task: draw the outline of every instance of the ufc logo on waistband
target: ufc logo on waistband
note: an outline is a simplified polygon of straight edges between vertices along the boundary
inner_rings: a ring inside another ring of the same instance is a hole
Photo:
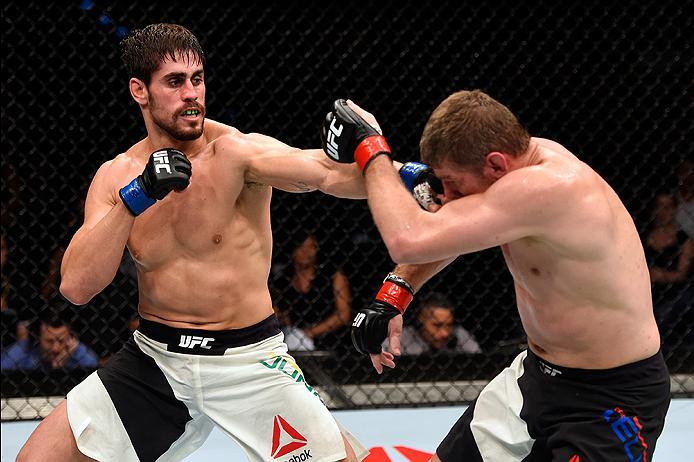
[[[188,348],[192,349],[198,345],[202,348],[207,349],[211,349],[211,346],[208,345],[208,342],[212,342],[216,339],[211,338],[196,336],[182,335],[178,347]]]
[[[548,365],[540,361],[538,361],[538,362],[540,366],[540,370],[545,374],[549,375],[553,377],[557,375],[561,375],[562,373],[561,371],[551,367]]]
[[[338,127],[336,127],[337,119],[333,119],[330,125],[330,129],[327,135],[327,140],[326,145],[328,153],[333,159],[339,159],[338,148],[335,138],[339,137],[344,127],[341,125]]]
[[[168,153],[165,151],[160,151],[153,154],[155,166],[156,173],[159,173],[162,169],[167,171],[167,173],[171,174],[171,169],[169,164]]]

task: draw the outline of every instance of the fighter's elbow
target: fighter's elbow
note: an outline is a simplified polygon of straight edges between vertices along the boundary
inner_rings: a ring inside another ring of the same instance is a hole
[[[386,243],[391,259],[397,264],[403,264],[416,263],[421,260],[416,240],[412,239],[411,233],[400,233],[390,237],[389,239],[386,239]]]
[[[82,286],[74,281],[63,279],[60,285],[59,290],[63,297],[73,304],[78,305],[83,305],[89,302],[95,295],[83,289]]]

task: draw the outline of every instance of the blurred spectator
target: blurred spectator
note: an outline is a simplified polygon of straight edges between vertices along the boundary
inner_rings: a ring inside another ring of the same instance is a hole
[[[315,350],[315,345],[312,339],[306,336],[303,330],[291,324],[291,321],[287,310],[280,310],[277,306],[275,302],[278,298],[277,291],[274,287],[270,287],[270,291],[273,304],[273,308],[280,324],[280,328],[285,337],[284,340],[288,347],[288,351],[308,351]]]
[[[78,199],[71,207],[64,222],[66,225],[65,233],[60,235],[56,244],[50,254],[48,265],[45,278],[41,285],[40,294],[44,301],[48,302],[58,295],[58,290],[60,283],[60,270],[63,256],[66,250],[69,240],[68,236],[74,235],[81,225],[85,201],[85,194],[80,194]]]
[[[18,323],[18,312],[10,306],[10,300],[11,284],[6,271],[6,265],[9,254],[7,237],[3,234],[0,237],[0,268],[1,282],[0,291],[0,316],[1,334],[2,338],[1,343],[3,349],[7,346],[17,341],[16,331]]]
[[[311,343],[305,340],[311,340],[318,349],[332,350],[345,341],[346,326],[351,319],[351,289],[347,278],[341,269],[332,267],[328,261],[319,261],[319,245],[315,234],[301,235],[291,254],[291,262],[272,284],[275,297],[273,301],[277,308],[278,317],[283,321],[287,344],[305,342],[302,349],[313,349]]]
[[[680,165],[677,171],[678,182],[677,197],[678,204],[675,216],[676,221],[681,229],[686,232],[689,238],[694,240],[694,161],[690,160],[685,160]]]
[[[77,367],[94,368],[98,365],[98,357],[93,351],[79,341],[68,323],[57,313],[51,312],[41,317],[39,325],[38,339],[35,343],[32,339],[20,340],[6,349],[0,356],[0,370],[5,371],[20,369],[44,369],[48,370],[62,368],[73,368]]]
[[[454,325],[454,308],[451,302],[444,296],[438,293],[434,293],[421,300],[416,316],[414,326],[406,326],[401,337],[401,354],[406,355],[415,355],[440,351],[470,353],[482,353],[481,348],[471,333],[462,327]]]
[[[679,302],[686,302],[691,306],[692,300],[686,301],[686,291],[691,288],[692,280],[690,276],[692,263],[694,256],[694,244],[684,231],[679,230],[675,218],[676,205],[675,198],[672,194],[663,193],[656,195],[652,223],[648,234],[645,240],[645,251],[651,278],[655,316],[662,333],[667,335],[671,329],[673,320],[681,317],[683,313],[674,312],[675,305],[684,308]]]
[[[287,313],[280,310],[273,304],[273,307],[280,323],[281,330],[284,335],[284,340],[287,345],[289,351],[310,351],[315,350],[315,345],[312,339],[307,336],[306,335],[303,330],[295,326],[291,325]]]

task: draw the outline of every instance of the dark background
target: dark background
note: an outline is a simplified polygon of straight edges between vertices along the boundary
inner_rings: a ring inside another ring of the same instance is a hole
[[[119,58],[118,43],[124,31],[156,22],[177,22],[193,30],[206,50],[207,117],[233,125],[242,131],[265,133],[297,147],[318,147],[320,122],[335,97],[351,98],[376,115],[398,160],[417,160],[420,133],[432,109],[455,90],[479,88],[511,107],[533,135],[557,140],[589,164],[613,186],[633,216],[641,234],[647,230],[655,194],[676,189],[675,168],[692,154],[692,29],[691,2],[666,0],[658,2],[493,2],[440,2],[434,9],[425,2],[279,2],[70,2],[40,3],[9,1],[2,8],[2,233],[8,237],[9,255],[2,276],[12,281],[12,303],[22,319],[33,319],[48,304],[62,304],[56,297],[47,302],[37,294],[47,274],[50,256],[67,242],[81,220],[81,200],[96,169],[146,135],[139,110],[128,94],[127,77]],[[500,369],[523,339],[508,273],[497,249],[462,257],[426,287],[445,292],[457,302],[459,321],[476,335],[488,355],[482,358],[447,358],[432,369],[427,361],[413,362],[379,381],[486,377]],[[318,193],[295,195],[275,191],[272,205],[276,264],[287,263],[290,243],[297,229],[318,231],[322,257],[344,267],[355,294],[354,310],[366,303],[392,265],[363,201],[338,200]],[[68,307],[81,338],[104,357],[116,351],[127,334],[124,323],[136,310],[136,282],[123,271],[103,294],[84,307]],[[335,381],[356,383],[377,380],[352,353],[337,358]],[[691,350],[684,347],[679,333],[669,343],[668,362],[673,372],[691,372]],[[41,393],[36,378],[3,377],[3,395]],[[690,332],[691,319],[683,317],[677,332]]]

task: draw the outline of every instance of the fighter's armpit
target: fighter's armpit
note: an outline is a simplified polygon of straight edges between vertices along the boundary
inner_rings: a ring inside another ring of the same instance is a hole
[[[264,189],[268,187],[268,185],[260,182],[246,181],[245,186],[247,189],[257,191],[255,190],[260,190]]]
[[[307,183],[303,182],[294,182],[289,185],[296,188],[296,192],[310,192],[315,190],[315,188],[311,188]]]

